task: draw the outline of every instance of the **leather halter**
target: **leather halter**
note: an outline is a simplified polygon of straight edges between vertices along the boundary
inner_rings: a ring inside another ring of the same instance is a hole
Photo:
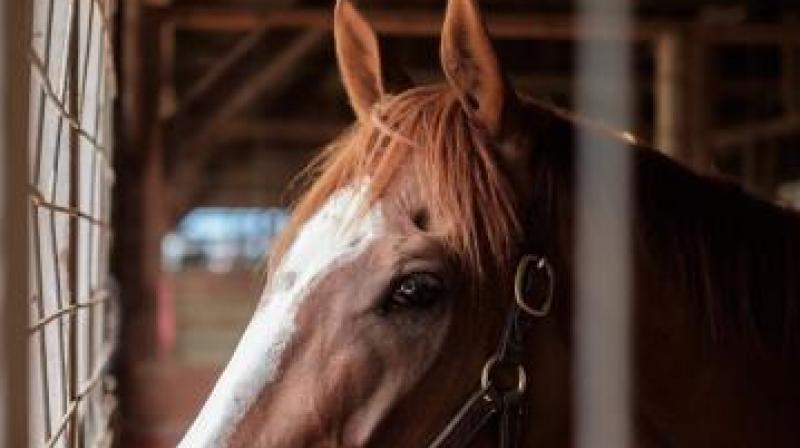
[[[430,443],[429,448],[455,448],[468,446],[477,433],[491,421],[497,417],[499,426],[499,448],[514,448],[519,446],[523,411],[523,398],[526,391],[527,381],[526,373],[523,366],[525,329],[531,318],[540,318],[548,315],[553,303],[554,283],[555,277],[553,268],[547,258],[534,255],[525,255],[520,259],[516,271],[514,288],[515,300],[508,313],[498,347],[483,367],[480,385],[470,396],[435,439]],[[531,268],[544,271],[548,278],[546,296],[539,306],[535,306],[526,296]],[[495,379],[500,368],[516,370],[517,380],[515,387],[502,387]]]

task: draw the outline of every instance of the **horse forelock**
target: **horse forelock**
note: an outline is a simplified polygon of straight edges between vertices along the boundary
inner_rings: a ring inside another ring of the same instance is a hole
[[[335,191],[361,178],[370,177],[370,203],[386,195],[391,187],[400,178],[414,180],[418,195],[432,220],[436,220],[449,230],[442,236],[446,245],[469,272],[474,272],[476,279],[488,271],[507,272],[521,233],[521,227],[513,191],[495,160],[494,154],[480,131],[474,128],[457,98],[445,84],[414,88],[395,96],[387,96],[374,106],[370,122],[354,124],[328,146],[307,168],[300,177],[311,185],[297,203],[291,221],[274,246],[271,266],[277,264],[303,224]]]

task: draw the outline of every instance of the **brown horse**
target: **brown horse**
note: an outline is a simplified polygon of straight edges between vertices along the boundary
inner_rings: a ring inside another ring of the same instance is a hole
[[[301,201],[271,260],[269,281],[260,305],[214,391],[182,443],[181,447],[297,447],[358,446],[391,447],[458,446],[567,446],[573,442],[573,341],[573,299],[576,131],[600,140],[617,138],[609,133],[583,127],[559,112],[519,98],[506,81],[473,0],[450,0],[442,33],[441,54],[445,84],[410,88],[380,56],[378,43],[369,25],[346,0],[339,0],[335,14],[336,47],[342,78],[358,121],[331,144],[309,171],[315,180]],[[800,239],[800,216],[749,196],[733,185],[697,175],[653,151],[626,143],[633,164],[633,296],[631,420],[636,446],[800,447]]]

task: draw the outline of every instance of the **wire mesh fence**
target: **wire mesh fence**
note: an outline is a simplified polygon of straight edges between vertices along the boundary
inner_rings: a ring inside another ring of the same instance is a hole
[[[114,178],[112,163],[113,125],[112,116],[116,85],[111,44],[113,0],[34,0],[31,43],[29,54],[31,69],[29,156],[29,189],[31,232],[31,292],[29,328],[31,414],[29,427],[33,446],[57,447],[106,446],[111,442],[111,420],[115,407],[113,378],[106,371],[116,342],[115,296],[109,274],[109,250],[112,234],[109,224],[111,191]]]

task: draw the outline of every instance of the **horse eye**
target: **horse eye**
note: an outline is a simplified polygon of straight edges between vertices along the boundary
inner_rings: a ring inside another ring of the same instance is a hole
[[[427,273],[414,273],[399,278],[397,281],[393,282],[388,295],[383,302],[381,306],[381,311],[385,313],[403,309],[421,309],[428,308],[434,304],[442,296],[443,290],[443,286],[441,280],[433,274]]]

